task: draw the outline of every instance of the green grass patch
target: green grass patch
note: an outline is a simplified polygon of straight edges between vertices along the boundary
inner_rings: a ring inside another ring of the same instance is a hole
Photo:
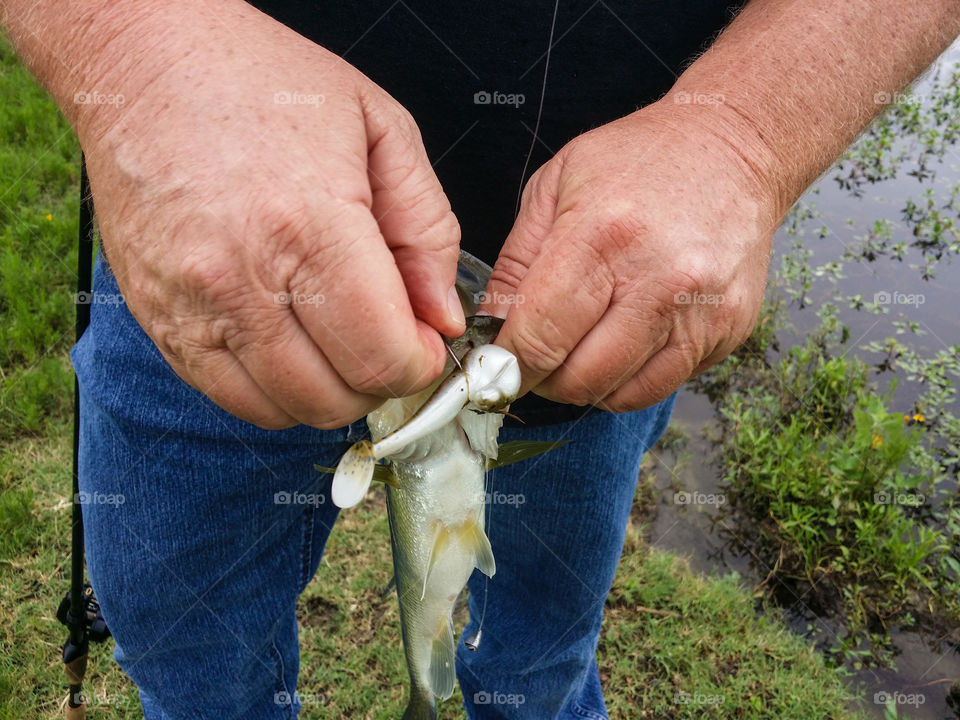
[[[69,367],[63,361],[73,340],[73,300],[76,260],[76,229],[78,212],[79,150],[73,133],[48,95],[18,62],[5,38],[0,37],[0,441],[26,434],[42,433],[49,419],[62,417],[71,403]]]
[[[651,720],[721,718],[800,720],[861,717],[851,709],[855,700],[840,672],[825,666],[823,659],[802,640],[787,630],[777,616],[758,616],[752,599],[744,592],[735,573],[721,578],[706,578],[692,573],[685,561],[668,553],[644,548],[637,528],[629,530],[626,550],[608,601],[604,628],[599,650],[610,718],[642,718]]]

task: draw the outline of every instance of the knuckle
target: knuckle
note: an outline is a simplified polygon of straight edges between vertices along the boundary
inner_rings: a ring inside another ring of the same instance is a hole
[[[603,401],[604,407],[612,412],[623,413],[648,407],[668,397],[673,389],[667,390],[661,383],[641,374],[634,377],[630,383]]]
[[[625,254],[637,247],[640,240],[650,233],[650,228],[641,220],[642,214],[633,201],[628,199],[615,200],[611,199],[594,211],[596,215],[594,222],[597,231],[590,236],[597,252],[604,256]]]
[[[274,269],[278,277],[270,279],[288,290],[322,291],[316,286],[318,269],[322,270],[322,277],[335,277],[339,269],[355,250],[350,247],[363,237],[368,237],[378,232],[368,208],[363,202],[331,199],[311,208],[294,206],[270,226],[265,251],[264,264]]]
[[[238,289],[239,281],[235,258],[228,254],[212,251],[194,251],[183,256],[177,268],[180,282],[195,307],[204,301],[221,300],[227,296],[235,294]]]
[[[446,200],[444,194],[444,207],[439,213],[439,217],[429,229],[428,237],[432,239],[435,244],[445,247],[453,247],[458,250],[461,236],[461,229],[459,221]]]
[[[306,424],[324,430],[331,430],[340,428],[348,425],[362,415],[349,413],[339,409],[333,409],[326,411],[319,411],[310,417],[305,419]]]
[[[310,214],[305,203],[301,203],[290,197],[279,197],[273,193],[268,193],[257,199],[254,211],[261,232],[268,241],[272,239],[276,241],[272,249],[276,249],[277,244],[301,236],[310,225]]]
[[[384,101],[380,105],[379,109],[383,114],[383,119],[389,122],[389,126],[398,131],[411,134],[414,137],[419,137],[419,129],[413,115],[408,111],[404,105],[394,99],[391,95],[384,93],[383,97]]]
[[[604,400],[602,406],[607,410],[614,413],[620,414],[642,409],[650,405],[656,401],[646,402],[640,398],[646,397],[643,393],[633,396],[625,396],[618,395]]]
[[[181,322],[166,316],[163,320],[155,319],[149,326],[148,335],[164,356],[191,372],[195,370],[195,366],[204,362],[209,354],[223,346],[222,338],[218,337],[218,330],[205,322]]]
[[[707,292],[714,286],[712,279],[715,274],[716,264],[714,260],[703,253],[684,255],[682,267],[675,267],[670,274],[671,281],[682,290],[690,292]]]
[[[522,325],[515,329],[511,337],[511,342],[518,358],[522,364],[541,375],[548,375],[561,365],[567,354],[565,350],[549,341],[529,325]]]
[[[383,214],[402,212],[407,232],[427,236],[429,240],[442,239],[447,242],[459,239],[459,224],[437,179],[428,168],[418,164],[394,169],[381,178],[385,185],[393,190],[389,199],[390,204],[377,220],[381,220]]]
[[[597,403],[601,398],[583,383],[576,380],[563,380],[555,383],[551,383],[551,394],[558,400],[570,404],[578,406],[584,406]]]
[[[408,393],[408,389],[417,383],[419,373],[413,368],[410,358],[399,354],[382,352],[373,357],[366,358],[351,369],[344,370],[341,374],[346,383],[355,391],[359,393],[400,397]]]
[[[414,118],[408,110],[389,96],[385,96],[385,101],[377,103],[371,110],[374,116],[375,123],[380,129],[376,136],[372,137],[368,152],[372,154],[381,143],[386,143],[393,147],[407,148],[414,150],[416,155],[426,155],[423,150],[422,135]]]
[[[533,204],[542,204],[547,203],[552,204],[552,195],[556,182],[550,182],[556,180],[561,168],[562,160],[550,161],[536,170],[531,176],[523,188],[521,195],[521,208],[525,208]]]
[[[528,271],[526,263],[505,246],[497,260],[489,279],[491,286],[504,286],[508,288],[517,288]]]
[[[273,412],[259,413],[250,417],[249,422],[264,429],[271,430],[283,430],[295,426],[299,422],[289,417],[284,411]]]

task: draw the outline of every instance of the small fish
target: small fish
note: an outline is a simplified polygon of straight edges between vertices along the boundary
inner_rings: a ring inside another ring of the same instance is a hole
[[[404,647],[411,683],[411,695],[403,720],[433,720],[436,716],[435,698],[448,699],[455,688],[455,645],[452,615],[454,603],[475,568],[492,578],[497,568],[484,527],[486,470],[521,460],[554,448],[561,443],[517,442],[498,447],[497,438],[507,407],[516,398],[521,382],[517,360],[508,350],[491,344],[504,321],[490,316],[468,316],[466,333],[449,344],[452,357],[442,379],[418,394],[390,400],[366,417],[372,440],[355,443],[344,455],[334,472],[331,500],[343,509],[361,501],[374,478],[387,485],[387,506]],[[473,309],[460,293],[466,310]],[[483,264],[472,259],[482,272]]]
[[[493,318],[483,318],[483,324],[473,326],[465,345],[472,345],[457,367],[437,387],[404,399],[390,400],[367,417],[373,441],[359,441],[344,455],[335,472],[331,496],[336,505],[347,508],[360,501],[370,485],[377,459],[388,458],[394,482],[387,485],[387,505],[405,653],[411,680],[411,698],[403,720],[423,720],[436,718],[435,698],[448,699],[455,688],[455,648],[452,614],[455,601],[475,567],[491,578],[497,568],[484,528],[486,460],[497,458],[496,437],[504,416],[497,414],[514,400],[521,384],[516,358],[505,349],[486,343]]]

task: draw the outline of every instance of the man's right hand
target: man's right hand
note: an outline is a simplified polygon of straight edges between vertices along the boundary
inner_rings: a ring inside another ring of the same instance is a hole
[[[441,371],[445,356],[439,333],[454,337],[463,331],[463,317],[453,292],[460,230],[429,162],[413,119],[393,98],[344,61],[242,2],[218,3],[215,16],[200,3],[171,13],[160,6],[128,23],[111,41],[111,52],[122,58],[125,45],[136,60],[71,77],[76,93],[100,93],[65,110],[77,129],[86,155],[105,252],[128,307],[178,375],[228,411],[266,428],[280,428],[301,422],[325,429],[342,426],[366,414],[388,396],[404,396],[429,384]],[[123,96],[123,105],[91,102],[108,95]],[[148,43],[164,45],[154,57]]]

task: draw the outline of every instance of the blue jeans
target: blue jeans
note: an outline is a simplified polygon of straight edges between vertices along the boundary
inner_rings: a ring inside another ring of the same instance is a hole
[[[89,575],[116,643],[115,658],[138,686],[147,720],[194,718],[295,718],[296,704],[277,700],[295,696],[299,657],[295,608],[298,595],[313,577],[338,511],[329,501],[330,477],[314,471],[314,463],[333,464],[365,428],[362,421],[342,430],[324,431],[302,426],[280,431],[264,430],[233,417],[178,379],[123,305],[98,302],[120,296],[108,268],[98,260],[91,325],[72,353],[81,386],[81,480]],[[470,718],[606,718],[595,655],[603,607],[620,555],[642,453],[653,444],[668,422],[673,398],[651,409],[622,415],[595,413],[573,423],[503,430],[500,439],[571,439],[559,450],[491,473],[489,530],[498,572],[489,582],[476,572],[470,582],[470,634],[483,614],[483,641],[477,653],[458,648],[458,674]]]

